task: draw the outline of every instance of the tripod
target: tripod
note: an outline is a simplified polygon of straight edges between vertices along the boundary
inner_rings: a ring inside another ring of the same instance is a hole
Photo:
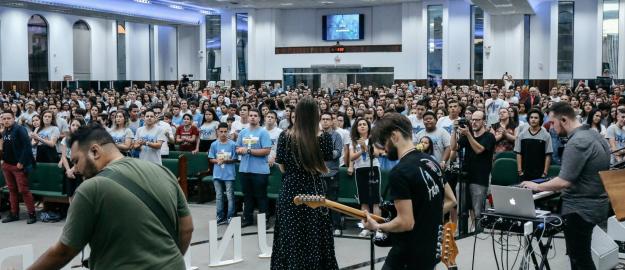
[[[456,181],[458,185],[457,201],[458,207],[458,225],[459,231],[458,240],[469,236],[468,228],[469,212],[467,208],[465,196],[467,195],[466,178],[466,174],[464,160],[466,151],[466,147],[462,147],[458,149],[458,167],[456,173]],[[461,136],[456,132],[455,134],[456,138],[456,142],[458,142]]]

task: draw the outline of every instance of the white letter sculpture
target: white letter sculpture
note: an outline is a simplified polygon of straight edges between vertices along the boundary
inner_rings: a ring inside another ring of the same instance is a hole
[[[222,238],[221,245],[218,240],[218,229],[216,220],[209,221],[209,266],[212,267],[227,265],[237,263],[242,261],[241,227],[241,217],[233,217]],[[231,239],[234,239],[233,250],[233,259],[223,261],[221,260]]]

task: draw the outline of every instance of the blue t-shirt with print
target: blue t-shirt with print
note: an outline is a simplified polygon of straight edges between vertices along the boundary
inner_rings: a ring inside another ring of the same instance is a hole
[[[227,142],[223,143],[219,141],[216,141],[211,144],[208,154],[209,159],[216,159],[218,156],[218,154],[225,153],[230,155],[230,159],[237,159],[236,149],[236,145],[234,141],[228,140]],[[220,165],[214,164],[213,171],[213,179],[218,180],[230,181],[235,180],[236,171],[234,162]]]
[[[195,126],[200,126],[202,122],[203,114],[198,111],[199,112],[196,112],[193,116],[193,122],[197,125]]]
[[[178,116],[174,115],[172,117],[172,122],[173,122],[175,126],[179,126],[182,125],[183,121],[183,115],[181,112]]]
[[[252,130],[248,128],[241,130],[237,139],[237,147],[248,147],[248,141],[250,149],[256,149],[271,148],[272,144],[270,136],[266,129],[259,127]],[[246,154],[239,156],[241,157],[240,161],[239,172],[248,173],[265,174],[269,174],[268,156],[254,156],[250,154]]]

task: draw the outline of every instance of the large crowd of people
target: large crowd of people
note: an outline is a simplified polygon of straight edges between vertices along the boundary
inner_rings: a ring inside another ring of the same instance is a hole
[[[625,97],[621,95],[625,85],[612,85],[609,89],[588,87],[581,81],[572,87],[561,85],[547,90],[503,80],[501,84],[469,85],[418,86],[415,82],[400,83],[389,86],[351,85],[340,84],[334,89],[312,89],[303,84],[285,90],[280,84],[242,87],[224,87],[216,85],[200,89],[194,83],[184,87],[172,85],[154,87],[150,85],[100,90],[68,89],[32,90],[26,93],[4,90],[0,96],[2,116],[4,174],[10,192],[11,212],[2,222],[18,221],[17,194],[22,193],[32,218],[34,210],[24,175],[15,174],[26,164],[20,161],[23,146],[16,148],[5,142],[22,136],[30,143],[28,150],[35,162],[54,162],[64,169],[68,197],[72,197],[81,180],[81,174],[75,170],[68,140],[81,126],[96,124],[106,128],[121,154],[159,164],[173,150],[186,151],[207,156],[207,162],[211,163],[218,203],[218,224],[227,224],[234,215],[233,209],[232,182],[239,173],[244,194],[243,226],[252,225],[255,205],[263,213],[268,211],[267,182],[271,167],[279,165],[288,172],[299,164],[303,169],[288,177],[298,177],[297,173],[310,172],[321,173],[321,184],[310,187],[335,198],[339,187],[336,176],[339,167],[344,167],[355,178],[361,209],[368,209],[369,202],[373,204],[373,213],[380,214],[378,204],[383,191],[375,188],[373,194],[368,193],[369,177],[379,178],[382,170],[390,170],[399,163],[383,151],[371,151],[372,130],[387,115],[405,115],[410,122],[411,130],[398,130],[410,135],[413,145],[419,142],[444,171],[460,166],[467,172],[468,190],[467,202],[474,217],[479,217],[484,208],[494,156],[498,153],[512,151],[516,154],[518,174],[523,181],[547,177],[549,165],[560,164],[565,156],[564,148],[569,137],[560,130],[560,120],[550,119],[550,108],[555,104],[567,104],[573,109],[575,121],[597,131],[610,146],[612,164],[622,162],[625,156]],[[303,146],[290,141],[306,142],[305,138],[293,134],[311,134],[306,125],[329,135],[320,146]],[[334,216],[330,225],[335,234],[341,234],[342,226],[340,219]],[[307,152],[322,151],[327,170],[307,164],[317,165],[320,157]],[[369,223],[363,225],[361,236],[370,235],[374,226]],[[305,107],[295,111],[300,101],[313,102],[317,105]],[[221,204],[226,198],[229,204],[227,214]],[[280,137],[287,130],[296,130],[287,137]],[[288,192],[294,192],[304,187],[295,186]],[[430,189],[431,198],[439,193]],[[456,183],[448,178],[453,190]],[[239,163],[237,172],[233,163]]]

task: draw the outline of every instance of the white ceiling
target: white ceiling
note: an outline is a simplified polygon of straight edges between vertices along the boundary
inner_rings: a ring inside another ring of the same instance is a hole
[[[524,14],[535,14],[533,9],[528,0],[471,0],[474,4],[480,7],[486,12],[492,15],[501,15]]]
[[[175,1],[184,4],[188,4],[202,7],[211,8],[282,8],[288,9],[297,8],[332,8],[355,7],[359,7],[377,5],[383,5],[407,2],[418,2],[421,0],[187,0],[185,1]]]

